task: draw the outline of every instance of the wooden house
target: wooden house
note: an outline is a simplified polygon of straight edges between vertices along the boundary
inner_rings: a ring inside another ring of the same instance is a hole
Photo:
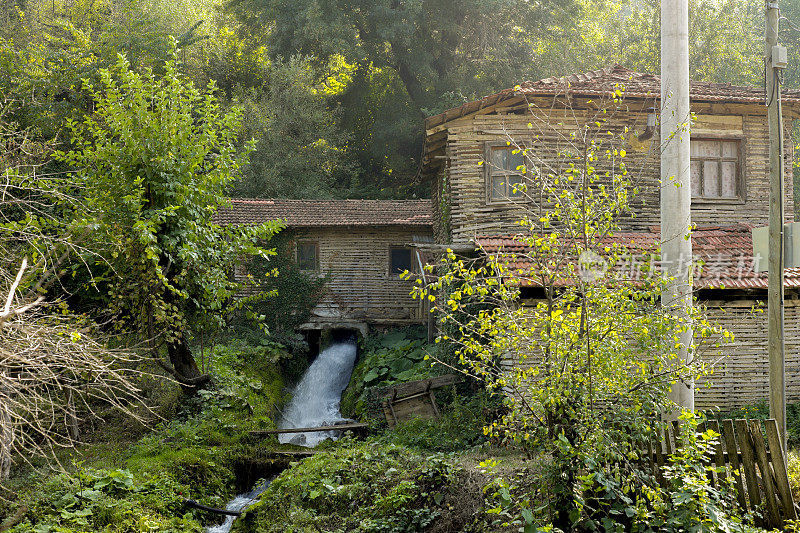
[[[301,270],[328,278],[325,292],[303,329],[351,328],[363,330],[370,325],[405,325],[424,322],[428,314],[420,302],[409,295],[412,282],[398,277],[403,270],[419,272],[421,268],[419,256],[410,245],[433,240],[430,204],[428,200],[343,200],[233,199],[231,207],[220,210],[216,216],[218,222],[225,224],[255,224],[270,220],[284,220],[292,240],[291,250]]]
[[[460,249],[481,248],[488,254],[513,247],[525,206],[515,187],[546,167],[590,120],[618,139],[625,136],[626,168],[635,177],[639,193],[632,204],[631,214],[618,220],[622,239],[658,243],[660,219],[660,140],[657,128],[646,126],[660,108],[660,77],[615,67],[580,74],[525,83],[428,118],[425,123],[426,136],[421,176],[431,183],[435,241]],[[694,255],[706,262],[706,268],[694,284],[700,298],[708,307],[711,318],[736,334],[736,341],[723,347],[726,357],[719,360],[709,386],[697,387],[697,406],[731,408],[768,398],[768,373],[766,313],[752,315],[751,308],[766,299],[767,276],[754,268],[751,227],[767,225],[769,193],[768,172],[768,133],[764,89],[709,83],[691,83],[691,108],[695,119],[691,129],[692,219],[698,227],[693,236]],[[786,344],[787,394],[790,401],[800,401],[800,269],[786,269]],[[786,222],[794,220],[791,128],[793,119],[800,117],[800,91],[787,91],[783,97],[784,137]],[[520,164],[519,145],[535,153],[541,167]],[[604,105],[613,110],[606,118]]]

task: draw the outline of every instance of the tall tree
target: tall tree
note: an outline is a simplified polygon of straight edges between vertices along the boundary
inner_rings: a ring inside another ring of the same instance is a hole
[[[238,287],[227,275],[237,259],[250,255],[268,256],[269,252],[258,245],[259,239],[269,239],[281,226],[275,221],[256,227],[221,227],[211,222],[215,210],[226,202],[225,192],[238,173],[247,153],[237,153],[236,142],[241,117],[236,110],[222,114],[211,84],[203,93],[179,75],[174,57],[164,65],[164,76],[134,73],[124,57],[111,69],[101,69],[99,83],[84,86],[94,100],[95,114],[81,121],[70,123],[74,150],[58,153],[58,157],[75,168],[89,205],[83,223],[95,227],[95,233],[118,245],[105,254],[114,258],[107,273],[110,302],[120,316],[146,336],[156,357],[165,351],[169,362],[161,362],[185,387],[202,386],[210,378],[200,373],[187,340],[193,318],[220,311]]]
[[[335,109],[330,109],[325,92],[325,86],[319,83],[320,76],[309,60],[295,56],[285,61],[277,59],[264,67],[264,82],[259,86],[248,88],[237,85],[233,92],[233,100],[244,110],[243,129],[246,137],[256,138],[257,142],[249,163],[243,170],[243,179],[236,182],[235,194],[248,197],[280,197],[299,198],[336,196],[336,176],[347,171],[347,163],[343,160],[341,147],[347,144],[347,137],[336,129],[338,114]]]
[[[232,0],[231,6],[252,38],[263,35],[262,41],[273,57],[288,57],[297,53],[315,57],[323,63],[337,55],[357,67],[353,80],[341,96],[344,123],[348,130],[364,133],[351,144],[361,153],[353,154],[368,174],[383,174],[382,183],[393,185],[406,180],[417,171],[422,118],[480,94],[514,85],[536,68],[535,54],[527,33],[559,21],[566,26],[574,19],[575,0],[544,0],[538,3],[519,0],[424,0],[417,2],[394,0],[367,1],[321,0],[302,0],[291,4],[277,0]]]

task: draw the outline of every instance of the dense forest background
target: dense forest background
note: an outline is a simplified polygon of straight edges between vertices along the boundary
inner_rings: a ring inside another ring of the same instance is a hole
[[[135,69],[159,71],[177,45],[180,71],[200,88],[215,83],[223,106],[238,106],[245,112],[241,142],[255,138],[255,149],[231,195],[251,197],[336,198],[356,197],[379,198],[425,196],[416,181],[424,117],[524,81],[621,64],[638,71],[659,73],[659,2],[652,0],[422,0],[413,1],[265,0],[7,0],[0,4],[0,94],[14,104],[12,117],[21,129],[27,129],[46,146],[62,146],[69,140],[63,128],[67,119],[78,119],[90,111],[91,99],[82,86],[124,54]],[[759,86],[763,83],[763,9],[760,0],[690,0],[690,49],[692,79]],[[789,46],[791,59],[799,55],[800,0],[783,0],[781,41]],[[796,60],[784,76],[786,87],[800,87]]]

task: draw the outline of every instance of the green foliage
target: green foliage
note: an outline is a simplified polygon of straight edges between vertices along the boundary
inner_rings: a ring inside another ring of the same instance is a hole
[[[143,330],[150,340],[158,335],[166,344],[177,377],[192,380],[199,373],[185,345],[191,318],[219,312],[239,287],[228,275],[235,261],[248,256],[268,257],[272,252],[259,247],[258,241],[268,239],[282,227],[275,221],[252,227],[221,227],[211,222],[215,210],[226,203],[225,191],[236,177],[245,155],[237,154],[235,142],[240,122],[237,111],[221,113],[211,85],[202,93],[178,73],[174,59],[165,64],[163,77],[149,71],[141,75],[134,72],[122,56],[113,69],[100,69],[100,84],[85,83],[84,89],[92,96],[96,112],[85,120],[69,122],[74,149],[55,154],[60,160],[76,168],[89,209],[79,224],[105,240],[97,245],[116,244],[103,252],[111,264],[97,283],[104,283],[112,308],[135,329]]]
[[[705,464],[705,459],[719,441],[720,435],[710,430],[701,433],[697,433],[697,425],[700,419],[691,412],[685,412],[680,416],[686,430],[681,432],[681,445],[670,458],[670,464],[665,467],[664,474],[669,481],[669,485],[661,495],[656,492],[646,493],[649,501],[647,515],[643,509],[637,516],[652,530],[669,531],[701,531],[706,532],[757,531],[744,523],[744,518],[737,512],[735,488],[731,479],[726,477],[729,483],[712,486],[709,481],[712,472],[718,472],[721,468]]]
[[[487,251],[476,259],[460,257],[450,251],[439,266],[437,281],[425,288],[418,284],[415,294],[434,303],[443,327],[438,341],[453,344],[467,371],[503,399],[506,411],[486,429],[489,434],[548,458],[540,487],[529,499],[546,501],[549,525],[567,532],[585,523],[590,529],[618,524],[648,528],[640,513],[656,504],[647,495],[655,483],[631,463],[660,415],[676,409],[668,395],[670,384],[691,380],[707,371],[699,353],[731,337],[707,321],[697,307],[677,311],[661,304],[661,292],[665,282],[660,275],[629,276],[610,266],[622,264],[633,251],[610,243],[620,217],[627,215],[635,190],[625,159],[627,130],[612,129],[609,120],[625,105],[621,86],[611,98],[597,102],[598,110],[558,125],[571,129],[568,138],[562,136],[557,149],[537,150],[542,138],[554,138],[552,129],[532,116],[529,134],[506,139],[512,153],[522,157],[518,171],[531,170],[530,178],[514,187],[520,192],[515,207],[522,214],[514,245],[497,252]],[[717,509],[696,502],[700,521]],[[586,258],[595,258],[604,268],[586,269]],[[629,501],[634,514],[615,515]],[[683,466],[703,468],[696,455]],[[669,475],[689,476],[686,470],[675,469]],[[692,340],[691,327],[699,340],[696,345],[683,344]],[[679,353],[684,346],[690,355],[687,361]],[[524,287],[530,299],[521,302]]]
[[[212,373],[215,386],[198,392],[195,396],[184,399],[181,409],[173,420],[159,426],[158,431],[141,439],[135,448],[144,452],[144,457],[170,450],[169,442],[180,442],[190,447],[236,446],[240,444],[249,430],[269,428],[275,426],[274,422],[285,400],[284,380],[281,374],[280,364],[291,356],[277,345],[248,345],[240,341],[233,341],[226,345],[219,344],[213,347],[206,361],[207,369]],[[142,455],[138,451],[133,455]]]
[[[572,516],[572,531],[681,532],[752,532],[763,531],[746,524],[754,519],[751,515],[743,516],[736,505],[736,494],[732,479],[713,485],[708,481],[719,469],[705,460],[721,436],[711,431],[697,432],[697,424],[702,419],[689,411],[681,415],[682,426],[680,448],[668,458],[667,464],[662,471],[667,481],[666,485],[659,484],[653,477],[648,463],[638,461],[641,448],[633,447],[611,461],[597,463],[595,454],[569,447],[582,471],[576,499],[578,505]],[[484,489],[487,505],[486,510],[492,527],[518,527],[522,531],[542,531],[551,527],[547,511],[549,506],[535,486],[547,470],[559,467],[541,456],[537,469],[495,473],[500,462],[489,459],[481,462],[480,467],[494,478]]]
[[[342,148],[348,143],[348,136],[336,130],[338,113],[330,108],[326,88],[319,80],[324,77],[309,59],[293,56],[286,60],[276,60],[263,68],[263,82],[260,86],[245,88],[237,85],[233,91],[233,100],[244,112],[243,131],[245,138],[256,138],[257,142],[248,164],[243,169],[243,179],[237,182],[234,191],[237,196],[260,198],[284,197],[289,198],[320,198],[337,196],[335,178],[348,172],[348,165],[344,162]]]
[[[454,389],[449,392],[450,402],[445,402],[449,391],[437,390],[436,397],[440,416],[435,419],[412,419],[401,424],[384,434],[383,438],[389,442],[421,450],[443,452],[461,452],[486,443],[488,439],[483,430],[495,417],[500,407],[499,402],[484,392],[479,392],[471,396],[464,397]]]
[[[387,186],[395,190],[408,189],[407,180],[416,173],[419,153],[421,118],[462,103],[465,99],[483,95],[519,83],[529,74],[531,65],[537,65],[536,53],[523,29],[544,30],[552,23],[573,24],[577,3],[570,0],[550,0],[537,4],[521,1],[462,1],[457,6],[436,0],[411,3],[334,1],[323,5],[311,0],[289,5],[273,0],[237,0],[230,3],[248,35],[265,35],[264,43],[272,58],[289,57],[298,53],[317,58],[323,65],[338,57],[355,66],[352,78],[336,100],[342,104],[342,128],[354,136],[350,155],[356,163],[356,174],[350,189],[371,190],[372,195]],[[273,29],[267,33],[259,32],[265,26]]]
[[[329,279],[328,275],[318,275],[300,270],[295,259],[295,242],[291,233],[283,232],[270,241],[276,252],[267,260],[255,257],[247,265],[247,271],[250,278],[247,283],[258,290],[255,296],[243,298],[237,303],[237,312],[231,324],[236,336],[244,337],[248,342],[261,342],[265,336],[264,327],[271,342],[278,342],[288,347],[294,352],[303,352],[308,350],[303,337],[296,333],[296,327],[307,321],[313,308],[316,306]]]
[[[134,476],[130,471],[121,469],[85,469],[79,465],[75,473],[52,476],[33,492],[25,495],[21,503],[28,507],[22,522],[9,530],[16,533],[77,532],[100,531],[125,533],[159,531],[176,533],[201,532],[202,528],[196,518],[190,514],[182,515],[183,503],[180,494],[186,491],[185,486],[175,481],[170,476],[157,473],[151,476]]]
[[[429,345],[424,340],[424,332],[411,329],[397,330],[384,334],[374,335],[366,339],[362,347],[360,359],[354,368],[350,382],[342,397],[341,408],[344,415],[363,417],[368,413],[365,412],[366,390],[375,387],[383,387],[403,382],[424,379],[432,375],[432,362],[429,355],[438,353],[438,347]]]
[[[788,463],[788,467],[787,471],[791,490],[793,495],[800,495],[800,451],[796,450],[790,450],[787,455]]]
[[[544,75],[560,75],[619,64],[637,71],[658,74],[660,69],[660,2],[653,0],[625,0],[612,2],[582,1],[581,22],[572,26],[557,26],[549,32],[530,32],[541,63],[546,65]],[[721,82],[757,86],[761,84],[761,66],[763,55],[763,7],[755,0],[725,0],[714,2],[689,0],[689,19],[690,77],[694,80]]]
[[[182,409],[174,419],[160,423],[147,435],[123,450],[116,449],[111,458],[94,449],[93,467],[85,468],[80,463],[66,473],[32,478],[15,503],[16,507],[29,506],[24,521],[12,531],[60,531],[75,532],[102,531],[131,533],[142,531],[187,532],[203,531],[198,521],[207,523],[210,517],[196,511],[187,514],[181,498],[188,497],[210,505],[223,506],[235,492],[235,461],[240,455],[248,431],[272,427],[284,399],[283,381],[278,364],[289,355],[274,345],[256,346],[234,343],[214,346],[208,360],[217,387],[184,399]],[[102,428],[105,433],[94,436],[96,448],[107,438],[114,446],[119,438],[119,428],[112,425]],[[14,513],[14,507],[5,512]]]
[[[352,531],[367,532],[390,531],[400,533],[422,531],[438,517],[437,506],[457,479],[458,471],[444,455],[422,456],[405,447],[372,443],[359,444],[343,442],[341,446],[298,463],[278,476],[262,495],[260,499],[235,526],[235,531],[242,533],[320,530],[325,531]]]

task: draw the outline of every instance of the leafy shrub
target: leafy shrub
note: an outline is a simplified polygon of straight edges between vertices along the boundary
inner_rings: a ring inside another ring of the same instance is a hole
[[[202,532],[200,524],[191,514],[183,515],[183,504],[180,494],[187,489],[167,475],[136,479],[130,471],[119,469],[84,469],[80,467],[72,474],[62,474],[48,478],[36,491],[32,491],[21,502],[28,507],[22,522],[10,530],[14,533],[72,532],[102,531],[126,533],[151,531],[172,532]]]
[[[270,245],[275,246],[276,254],[267,260],[255,256],[247,266],[248,272],[261,295],[240,300],[238,309],[231,321],[232,331],[238,337],[250,343],[257,343],[267,338],[285,345],[293,353],[298,354],[308,352],[308,347],[302,336],[296,333],[296,327],[307,321],[313,309],[319,301],[330,278],[326,275],[322,277],[300,270],[295,259],[295,237],[291,231],[285,231],[270,239]]]
[[[429,451],[452,452],[462,451],[470,447],[486,442],[487,438],[483,430],[491,421],[498,408],[497,401],[484,392],[480,392],[473,396],[465,399],[454,390],[450,392],[452,398],[450,403],[439,407],[440,415],[439,419],[413,419],[399,425],[393,431],[386,433],[384,438],[393,443]],[[445,395],[438,393],[437,400]]]
[[[791,491],[796,500],[800,496],[800,453],[796,450],[792,450],[788,452],[788,474]]]
[[[236,532],[257,533],[312,530],[323,531],[395,532],[400,533],[422,531],[440,515],[438,507],[457,480],[459,472],[446,455],[420,455],[405,447],[377,442],[359,443],[340,441],[341,446],[324,454],[318,454],[290,468],[277,477],[262,495],[260,502],[253,506],[235,526]]]

